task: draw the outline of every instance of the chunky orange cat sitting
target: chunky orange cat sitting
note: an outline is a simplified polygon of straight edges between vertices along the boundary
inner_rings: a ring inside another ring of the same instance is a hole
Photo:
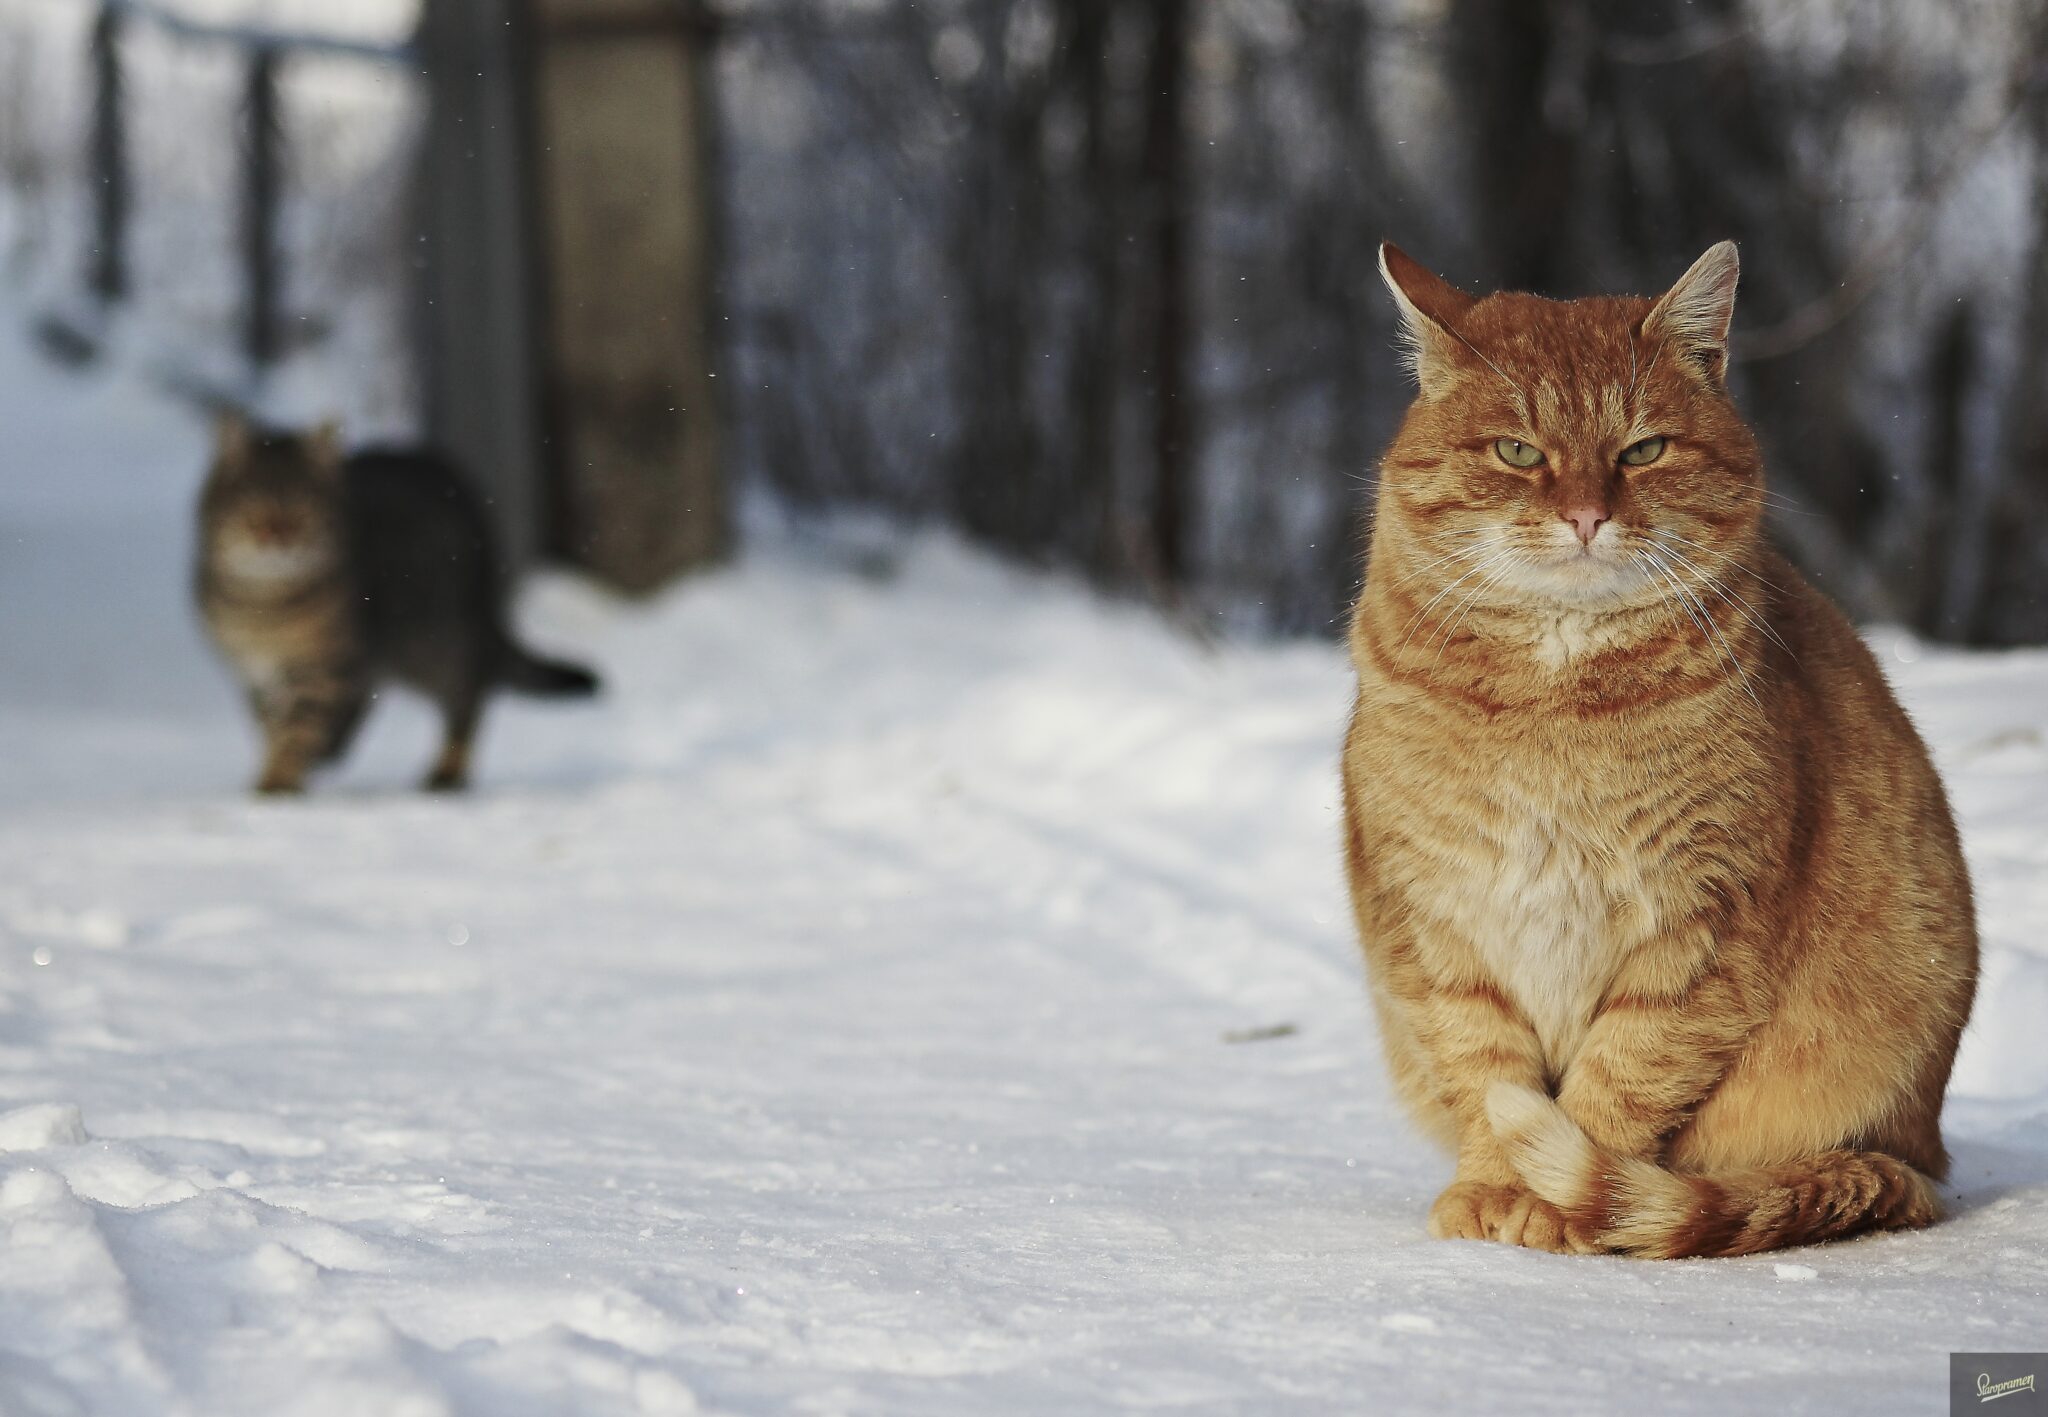
[[[1343,759],[1351,889],[1394,1083],[1426,1129],[1456,1151],[1456,1174],[1428,1217],[1433,1235],[1501,1240],[1548,1250],[1674,1256],[1741,1254],[1933,1221],[1947,1164],[1938,1113],[1978,970],[1971,893],[1948,804],[1926,751],[1849,622],[1764,543],[1761,457],[1723,385],[1738,263],[1728,243],[1711,248],[1662,299],[1466,296],[1388,245],[1380,264],[1404,316],[1420,392],[1385,458],[1367,579],[1349,639],[1360,685]]]

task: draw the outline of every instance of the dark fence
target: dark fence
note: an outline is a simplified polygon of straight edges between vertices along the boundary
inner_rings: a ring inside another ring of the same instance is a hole
[[[1371,257],[1389,235],[1462,284],[1567,294],[1659,290],[1712,241],[1734,236],[1745,250],[1735,378],[1786,507],[1774,519],[1789,549],[1858,613],[1977,643],[2048,639],[2048,263],[2048,115],[2039,6],[1849,7],[1824,24],[1813,7],[1730,0],[1456,0],[1433,9],[1338,0],[967,0],[857,12],[751,9],[724,39],[737,441],[744,465],[799,508],[862,502],[953,523],[998,546],[1247,623],[1329,631],[1353,592],[1373,462],[1406,398]]]
[[[88,266],[88,286],[102,301],[117,302],[130,292],[128,240],[134,202],[122,40],[129,28],[144,24],[181,43],[231,49],[238,56],[244,75],[235,132],[221,136],[240,152],[240,264],[242,291],[241,347],[252,369],[261,371],[280,356],[285,252],[279,240],[279,216],[285,178],[284,132],[279,99],[280,70],[296,56],[316,55],[405,67],[416,62],[408,45],[359,42],[325,35],[245,25],[203,23],[141,0],[101,0],[91,39],[93,89],[89,179],[93,200],[93,231]]]
[[[719,356],[731,472],[804,515],[859,505],[956,527],[1007,552],[1239,625],[1330,631],[1353,593],[1374,460],[1407,399],[1371,254],[1386,235],[1471,289],[1508,285],[1555,294],[1660,289],[1711,241],[1733,236],[1745,252],[1734,380],[1770,458],[1787,548],[1860,616],[1898,620],[1942,638],[1997,644],[2048,638],[2048,10],[2022,0],[1953,7],[1817,7],[1762,0],[1453,0],[1428,8],[1377,0],[986,0],[852,7],[786,1],[687,10],[716,49]],[[138,2],[105,8],[95,40],[93,288],[112,300],[134,285],[121,253],[136,214],[124,170],[122,26],[150,23],[241,55],[241,342],[252,365],[279,355],[285,250],[274,229],[291,141],[274,119],[280,72],[318,38],[185,23]],[[407,47],[340,45],[365,63],[411,65]]]

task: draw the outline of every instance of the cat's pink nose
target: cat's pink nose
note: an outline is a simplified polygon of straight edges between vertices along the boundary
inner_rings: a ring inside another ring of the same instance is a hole
[[[1561,510],[1560,517],[1573,525],[1582,544],[1590,545],[1599,530],[1610,518],[1605,508],[1589,505]]]

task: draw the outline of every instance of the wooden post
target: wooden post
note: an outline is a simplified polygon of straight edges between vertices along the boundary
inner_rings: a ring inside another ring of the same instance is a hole
[[[242,214],[245,304],[244,311],[244,349],[252,365],[261,370],[278,356],[278,268],[277,218],[281,185],[280,137],[277,79],[278,53],[271,45],[259,44],[248,55],[244,115],[247,126]]]
[[[126,143],[123,80],[119,50],[123,16],[114,4],[103,5],[94,25],[91,42],[94,90],[90,153],[93,188],[94,240],[86,273],[91,290],[104,301],[118,300],[127,294],[126,236],[130,193]]]
[[[710,108],[706,26],[693,7],[666,0],[534,0],[538,157],[536,172],[546,275],[548,342],[544,366],[555,457],[554,549],[627,590],[646,591],[724,554],[730,515],[720,461],[721,425],[712,359]]]
[[[429,80],[429,113],[419,186],[424,254],[420,303],[427,432],[431,442],[454,457],[490,502],[500,536],[514,565],[529,560],[541,543],[548,440],[541,414],[539,254],[533,220],[531,101],[524,0],[425,0],[417,38]]]

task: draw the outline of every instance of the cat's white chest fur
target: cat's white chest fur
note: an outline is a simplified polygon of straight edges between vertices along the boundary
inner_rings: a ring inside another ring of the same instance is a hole
[[[1555,671],[1612,643],[1615,635],[1610,617],[1589,612],[1563,611],[1542,620],[1541,630],[1532,647],[1536,659],[1547,668]]]
[[[1487,837],[1476,854],[1487,858],[1483,870],[1470,884],[1476,918],[1467,922],[1484,966],[1532,1024],[1551,1068],[1560,1070],[1576,1050],[1617,964],[1621,945],[1613,924],[1612,891],[1600,857],[1576,830],[1538,813],[1522,813],[1504,833]]]
[[[260,693],[272,693],[284,684],[287,668],[285,660],[280,655],[257,653],[246,655],[237,661],[236,669],[248,688]]]
[[[261,588],[308,579],[325,571],[331,562],[331,553],[323,544],[277,546],[231,541],[216,549],[215,556],[220,571],[231,579],[248,582]]]

